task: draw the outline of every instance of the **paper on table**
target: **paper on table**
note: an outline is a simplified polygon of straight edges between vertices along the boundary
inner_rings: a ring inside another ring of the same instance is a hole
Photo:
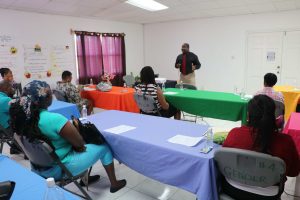
[[[193,137],[181,135],[177,135],[173,137],[168,139],[168,142],[172,143],[179,144],[191,147],[197,145],[203,138],[203,136],[199,137]]]
[[[168,95],[172,95],[179,94],[177,92],[167,91],[168,92],[164,92],[164,94]]]
[[[125,125],[120,125],[115,127],[113,127],[105,130],[103,131],[108,132],[116,134],[120,134],[131,130],[136,129],[136,127]]]
[[[247,99],[252,99],[253,97],[253,95],[245,95],[244,98]]]
[[[85,87],[82,89],[85,91],[95,91],[97,89],[93,88]]]

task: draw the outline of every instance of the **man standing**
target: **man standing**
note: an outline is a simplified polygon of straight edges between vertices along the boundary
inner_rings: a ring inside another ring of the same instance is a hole
[[[201,64],[198,59],[197,55],[189,51],[189,45],[188,43],[184,43],[182,46],[182,54],[178,55],[176,60],[175,67],[176,68],[180,68],[180,81],[182,81],[184,83],[190,84],[195,86],[195,74],[194,72],[195,70],[200,68],[201,66]]]

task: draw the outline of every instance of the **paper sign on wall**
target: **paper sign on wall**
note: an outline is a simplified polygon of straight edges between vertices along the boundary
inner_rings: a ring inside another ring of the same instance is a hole
[[[267,61],[270,62],[274,62],[275,60],[275,52],[271,51],[269,52],[267,52]]]

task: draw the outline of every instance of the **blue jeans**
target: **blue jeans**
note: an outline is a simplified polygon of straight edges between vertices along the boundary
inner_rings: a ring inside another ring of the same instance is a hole
[[[64,159],[69,160],[66,162],[62,161],[68,170],[75,176],[85,171],[93,165],[99,160],[101,161],[104,166],[106,166],[112,163],[113,162],[113,158],[112,153],[108,146],[104,144],[105,145],[103,145],[86,144],[86,151],[84,152],[77,152],[73,151],[68,154]],[[46,178],[51,177],[52,177],[56,180],[60,180],[62,177],[62,172],[61,168],[57,165],[45,171],[37,170],[32,168],[32,171]]]

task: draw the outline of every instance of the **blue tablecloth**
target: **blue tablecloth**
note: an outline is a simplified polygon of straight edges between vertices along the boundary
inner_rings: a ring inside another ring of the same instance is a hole
[[[14,191],[12,195],[11,200],[42,200],[44,196],[46,189],[46,180],[38,175],[25,168],[19,164],[7,157],[0,154],[0,182],[5,181],[13,181],[16,183]],[[64,190],[63,189],[65,199],[70,200],[79,200],[80,198]]]
[[[172,185],[186,190],[196,194],[199,200],[207,200],[218,199],[217,188],[217,170],[213,160],[214,150],[207,154],[203,154],[198,151],[204,146],[205,140],[194,147],[189,147],[171,143],[166,140],[178,134],[190,136],[201,136],[207,131],[208,127],[204,125],[198,125],[193,123],[157,117],[143,115],[118,111],[107,111],[89,116],[88,120],[95,124],[105,137],[114,152],[116,158],[129,167],[138,172],[144,175],[164,183]],[[120,125],[126,125],[138,127],[135,129],[118,135],[103,131],[109,128],[115,127]]]
[[[64,115],[67,119],[71,119],[71,117],[72,115],[77,118],[81,117],[80,116],[80,114],[78,110],[78,107],[74,104],[61,101],[54,100],[51,105],[51,106],[48,107],[48,111],[61,114]]]

